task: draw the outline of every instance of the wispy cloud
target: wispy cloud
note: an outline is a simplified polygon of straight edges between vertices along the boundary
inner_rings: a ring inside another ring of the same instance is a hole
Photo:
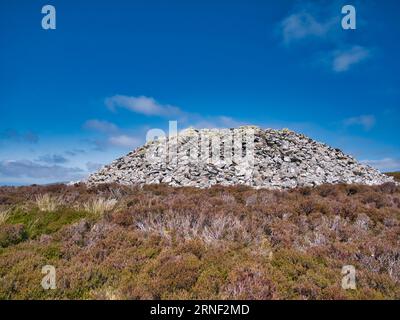
[[[4,179],[5,178],[9,179],[12,178],[24,178],[47,179],[55,181],[67,181],[80,179],[84,174],[83,170],[79,168],[74,168],[66,167],[58,165],[45,165],[41,164],[28,160],[2,160],[0,163],[0,178]]]
[[[315,55],[314,60],[318,65],[325,64],[329,65],[330,70],[336,73],[342,73],[348,71],[355,65],[360,63],[373,56],[372,50],[363,46],[354,44],[350,45],[346,43],[345,32],[341,27],[341,18],[340,9],[343,4],[339,1],[334,1],[328,6],[323,2],[316,2],[301,2],[302,7],[296,6],[294,10],[279,23],[277,29],[283,43],[287,46],[301,43],[302,41],[315,40],[312,44],[315,48]],[[332,48],[331,50],[324,49],[328,46]]]
[[[169,118],[169,120],[179,120],[180,124],[186,126],[191,126],[199,128],[222,127],[234,127],[240,124],[239,122],[227,116],[206,116],[194,113],[187,112],[175,106],[168,104],[160,104],[153,97],[139,96],[140,97],[116,95],[112,97],[106,98],[105,103],[107,107],[114,111],[117,108],[125,108],[134,112],[150,116],[157,116]],[[103,127],[103,123],[91,120],[86,126],[95,127]],[[122,136],[120,136],[122,141],[126,139]]]
[[[336,29],[340,22],[339,8],[341,8],[339,3],[330,2],[329,4],[315,1],[300,1],[294,3],[292,10],[277,25],[277,31],[282,40],[285,45],[293,44],[303,40],[323,40],[327,41],[337,37]]]
[[[68,162],[68,159],[63,156],[64,155],[56,154],[48,154],[40,156],[36,159],[36,161],[43,162],[49,164],[60,164]]]
[[[91,119],[86,121],[83,126],[86,129],[101,132],[105,133],[109,133],[118,131],[118,126],[110,122],[106,121],[99,120],[95,119]]]
[[[375,116],[371,115],[360,115],[362,116],[358,116],[349,118],[343,120],[342,123],[345,127],[356,126],[360,126],[365,130],[367,131],[371,129],[375,126],[376,122],[376,120]]]
[[[344,72],[349,70],[351,66],[352,66],[366,60],[371,56],[371,52],[369,49],[359,46],[353,46],[352,48],[344,50],[338,50],[333,53],[332,62],[332,70],[336,72]]]
[[[39,136],[36,134],[30,131],[22,132],[20,132],[14,129],[8,129],[0,133],[0,140],[9,140],[15,142],[29,143],[32,144],[37,143],[39,140]]]
[[[180,130],[190,127],[201,128],[229,128],[236,127],[244,123],[227,116],[207,116],[195,113],[186,112],[180,108],[167,104],[159,104],[156,99],[150,97],[140,96],[128,96],[116,95],[105,99],[106,106],[111,110],[118,108],[123,108],[149,116],[165,117],[172,121],[177,120]],[[96,131],[105,135],[96,138],[87,140],[90,143],[95,145],[95,150],[104,151],[111,147],[126,148],[134,148],[141,144],[145,141],[146,131],[153,128],[147,127],[147,129],[137,130],[121,129],[111,122],[100,120],[92,119],[85,122],[83,126],[84,128]]]
[[[171,105],[166,104],[162,104],[158,102],[152,97],[140,96],[136,97],[134,96],[118,95],[106,98],[105,102],[106,106],[112,110],[114,110],[117,108],[124,108],[134,112],[148,116],[172,117],[181,116],[182,112],[178,107]]]
[[[86,151],[82,149],[74,149],[70,150],[66,150],[64,153],[69,156],[75,156],[86,153]]]
[[[396,171],[400,170],[400,159],[388,158],[382,158],[384,159],[374,160],[362,160],[361,162],[365,164],[373,167],[382,171],[387,172],[392,171]]]
[[[118,136],[113,136],[109,137],[108,142],[110,144],[114,146],[123,147],[131,147],[131,148],[135,147],[140,144],[141,140],[136,137],[132,136],[124,135],[116,135]]]
[[[327,21],[323,22],[318,21],[316,17],[315,17],[310,13],[302,11],[300,12],[294,13],[285,18],[279,25],[283,40],[283,42],[287,45],[297,41],[311,37],[325,37],[331,29],[334,23],[335,23],[335,19],[331,19]]]

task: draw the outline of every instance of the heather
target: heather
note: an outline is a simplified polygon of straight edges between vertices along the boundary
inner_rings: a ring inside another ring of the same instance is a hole
[[[208,189],[178,188],[162,185],[135,187],[116,185],[103,185],[88,187],[82,184],[71,186],[60,185],[0,188],[0,299],[400,299],[400,187],[389,183],[379,186],[343,185],[324,185],[314,188],[299,188],[285,191],[256,189],[242,186],[232,187],[215,186]],[[41,286],[41,268],[45,265],[55,265],[57,273],[57,290],[44,290]],[[341,269],[346,265],[355,265],[357,290],[343,290]]]

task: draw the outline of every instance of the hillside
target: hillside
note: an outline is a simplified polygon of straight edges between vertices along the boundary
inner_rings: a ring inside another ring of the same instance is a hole
[[[400,187],[390,184],[379,186],[341,185],[324,185],[314,188],[298,188],[286,191],[256,190],[248,187],[176,188],[164,185],[137,187],[106,185],[90,188],[82,184],[73,186],[58,185],[43,187],[0,187],[0,299],[251,299],[400,299]],[[40,269],[45,265],[56,266],[57,289],[45,291],[40,284],[43,276]],[[356,269],[357,290],[343,290],[341,268],[346,265],[353,265]]]

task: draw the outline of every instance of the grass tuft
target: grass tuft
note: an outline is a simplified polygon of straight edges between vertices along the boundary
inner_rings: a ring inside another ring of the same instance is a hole
[[[5,224],[8,219],[10,216],[10,209],[0,209],[0,225],[1,225]]]
[[[46,193],[47,194],[41,194],[36,196],[35,201],[36,204],[40,211],[51,212],[57,210],[57,209],[61,204],[62,206],[62,201],[60,197],[52,196]]]
[[[92,199],[87,202],[83,205],[85,210],[90,213],[95,215],[96,216],[103,216],[104,214],[113,210],[117,203],[117,200],[112,198],[108,199],[107,199],[101,197],[93,199]]]

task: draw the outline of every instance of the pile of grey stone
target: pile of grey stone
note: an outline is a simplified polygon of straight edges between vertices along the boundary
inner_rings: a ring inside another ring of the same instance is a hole
[[[378,185],[389,182],[394,182],[393,178],[385,175],[373,168],[362,164],[340,150],[315,141],[305,136],[286,129],[282,130],[262,129],[251,125],[234,129],[187,129],[172,136],[159,138],[148,142],[143,146],[116,160],[88,177],[85,182],[90,185],[109,183],[117,183],[129,185],[140,185],[164,183],[173,186],[189,186],[205,188],[218,184],[226,186],[245,185],[260,188],[284,189],[307,186],[311,187],[323,184],[336,184],[340,183],[355,184]]]

